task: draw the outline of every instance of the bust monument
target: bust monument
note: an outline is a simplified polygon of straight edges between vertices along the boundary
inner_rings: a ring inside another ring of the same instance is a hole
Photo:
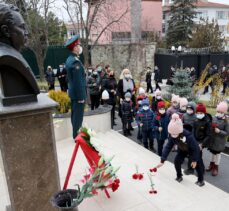
[[[9,106],[15,104],[30,102],[37,102],[37,96],[40,92],[34,76],[28,64],[19,51],[24,45],[28,37],[28,32],[26,28],[25,22],[23,18],[19,12],[18,8],[12,5],[2,4],[1,2],[0,7],[0,100],[3,106]]]

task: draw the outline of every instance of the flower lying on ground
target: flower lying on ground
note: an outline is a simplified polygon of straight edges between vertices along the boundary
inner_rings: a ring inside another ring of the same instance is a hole
[[[136,173],[132,175],[132,178],[135,180],[140,179],[138,180],[142,180],[144,178],[143,173],[138,173],[138,167],[139,166],[135,165],[136,171]]]
[[[154,176],[150,173],[148,173],[148,175],[150,182],[151,189],[149,190],[149,194],[157,194],[157,190],[154,188],[155,184],[153,182],[152,176]]]

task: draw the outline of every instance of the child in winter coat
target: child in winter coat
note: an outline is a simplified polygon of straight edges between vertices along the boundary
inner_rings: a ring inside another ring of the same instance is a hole
[[[203,168],[202,164],[200,160],[200,149],[197,142],[191,132],[188,131],[183,129],[183,125],[181,119],[180,119],[178,114],[173,114],[170,122],[168,127],[168,131],[170,135],[169,138],[168,142],[164,149],[162,153],[161,159],[161,163],[156,167],[158,168],[162,166],[166,160],[174,145],[177,144],[179,150],[178,151],[174,162],[177,175],[176,181],[181,182],[183,179],[182,175],[181,166],[185,158],[185,157],[190,156],[188,157],[192,160],[191,165],[193,169],[196,169],[198,177],[198,179],[196,183],[200,187],[205,185],[204,180],[203,173]]]
[[[212,158],[209,166],[206,170],[212,172],[212,176],[217,176],[218,174],[218,168],[220,161],[221,156],[221,152],[224,151],[226,142],[227,141],[227,137],[229,134],[229,119],[226,115],[228,109],[228,105],[227,102],[222,102],[217,105],[216,112],[217,110],[217,112],[215,116],[212,121],[212,134],[210,142],[209,149],[212,154]]]
[[[131,123],[133,119],[133,105],[131,99],[131,95],[128,91],[125,95],[125,100],[122,102],[121,107],[122,116],[123,132],[124,136],[133,135],[130,133],[131,127]]]
[[[196,108],[196,120],[194,121],[193,128],[193,132],[194,136],[198,143],[200,148],[200,160],[202,163],[203,169],[204,167],[204,166],[202,158],[202,151],[209,143],[211,132],[211,119],[212,119],[210,115],[206,113],[206,107],[204,104],[200,103],[199,103]],[[183,172],[187,175],[191,174],[195,173],[191,167],[191,164],[189,160],[188,165],[188,169]]]
[[[148,99],[144,99],[142,102],[142,108],[138,111],[136,120],[138,125],[139,126],[141,127],[143,139],[143,143],[144,147],[153,151],[155,151],[153,147],[154,142],[153,144],[154,139],[153,134],[153,124],[154,114],[152,110],[151,110],[149,105],[149,101]],[[149,139],[149,143],[148,145],[148,141]]]
[[[181,119],[182,119],[183,116],[186,112],[187,107],[188,103],[188,100],[185,98],[180,98],[179,108],[178,112],[177,112]]]
[[[177,113],[179,109],[179,105],[180,99],[179,95],[172,94],[171,103],[172,104],[169,108],[168,107],[167,114],[169,117],[170,119],[172,115],[172,114]]]
[[[155,95],[152,100],[152,104],[151,109],[152,107],[153,112],[157,112],[158,109],[157,108],[158,103],[162,101],[163,101],[162,96],[162,94],[160,90],[158,88],[155,92]]]
[[[157,112],[155,115],[154,121],[153,126],[154,124],[154,131],[155,137],[157,141],[158,145],[158,155],[161,156],[162,154],[163,146],[165,141],[168,137],[168,130],[169,118],[166,113],[165,103],[164,101],[160,101],[157,106],[158,111]]]
[[[186,112],[183,116],[182,119],[184,126],[189,127],[189,131],[192,131],[193,130],[193,126],[196,119],[196,114],[195,116],[196,108],[196,103],[194,102],[189,102],[187,106],[187,108]]]
[[[142,105],[142,101],[143,99],[147,99],[147,96],[145,95],[145,91],[141,86],[139,89],[139,95],[137,97],[137,101],[135,109],[135,114],[137,114],[137,112],[141,109]],[[142,140],[142,133],[141,128],[139,125],[138,128],[137,138],[140,142],[141,144]]]

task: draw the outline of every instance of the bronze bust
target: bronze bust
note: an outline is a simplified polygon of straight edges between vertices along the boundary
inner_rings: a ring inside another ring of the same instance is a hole
[[[28,36],[28,32],[23,18],[19,12],[18,8],[12,5],[0,4],[0,99],[4,107],[5,106],[29,102],[33,102],[37,101],[37,96],[40,92],[37,83],[33,74],[28,64],[19,51],[24,45]]]

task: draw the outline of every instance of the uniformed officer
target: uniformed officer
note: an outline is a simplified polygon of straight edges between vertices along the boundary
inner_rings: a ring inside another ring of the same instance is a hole
[[[80,60],[79,57],[82,52],[82,48],[80,44],[80,40],[78,35],[76,35],[66,42],[65,46],[71,51],[71,55],[67,58],[66,62],[66,66],[68,82],[69,95],[71,99],[71,119],[73,130],[73,138],[75,139],[79,130],[82,125],[84,112],[84,108],[86,99],[86,78],[85,73],[84,66]]]

